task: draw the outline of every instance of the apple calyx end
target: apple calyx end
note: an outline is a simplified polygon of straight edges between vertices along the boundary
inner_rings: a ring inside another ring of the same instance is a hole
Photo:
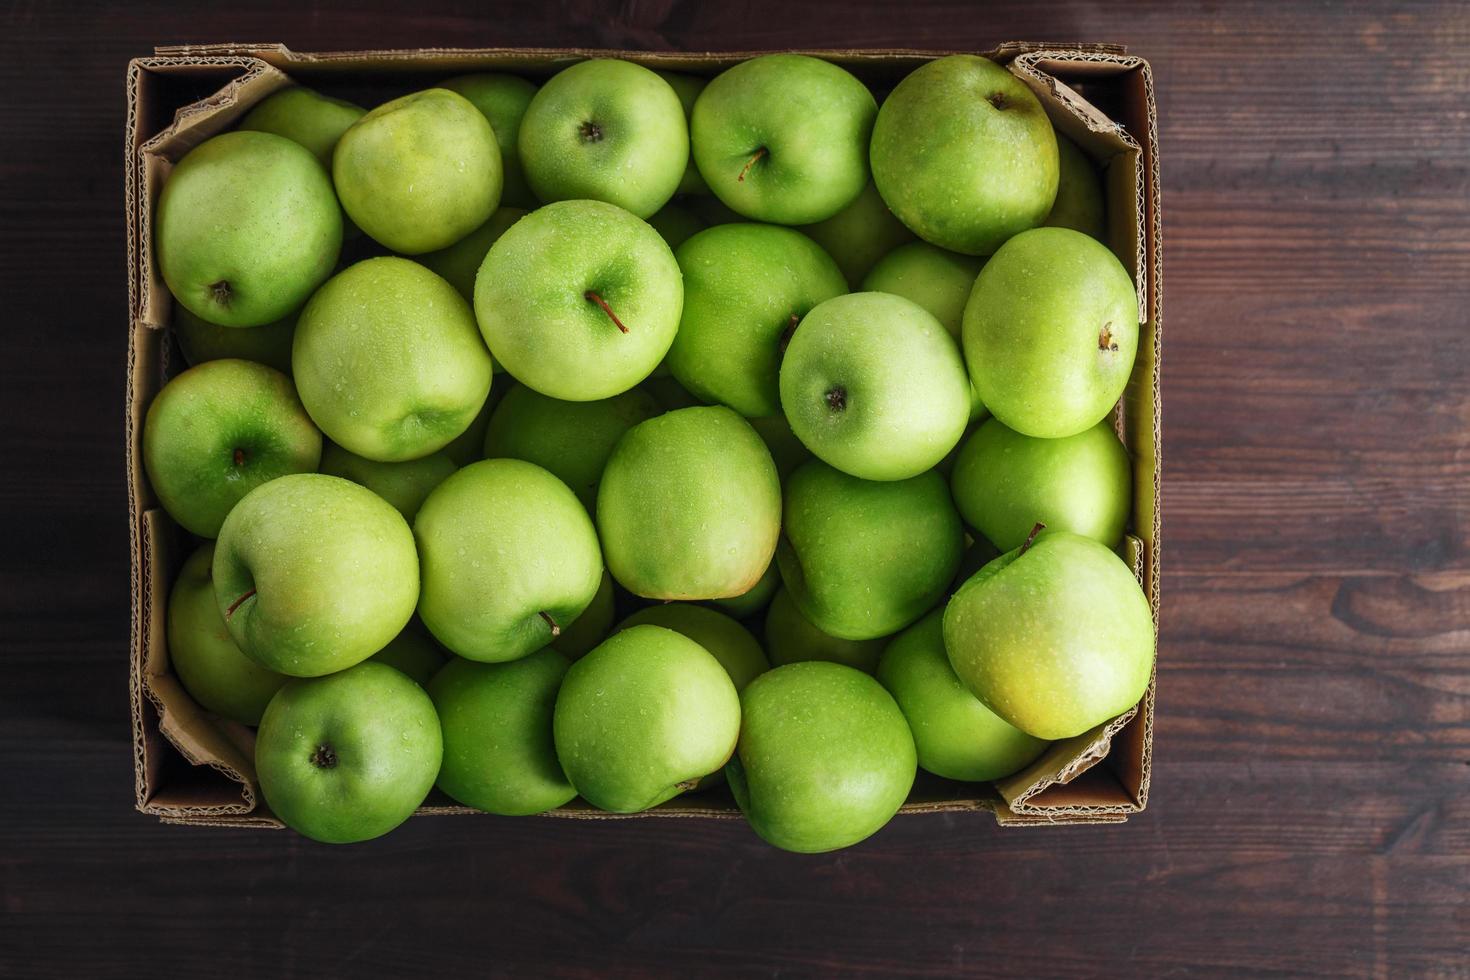
[[[583,141],[590,143],[600,142],[604,137],[603,130],[599,123],[588,119],[581,124],[578,131]]]
[[[319,744],[315,749],[310,760],[312,765],[321,769],[331,769],[336,767],[338,760],[336,753],[332,746],[325,744]]]
[[[1099,334],[1098,346],[1100,351],[1107,352],[1118,352],[1119,346],[1111,331],[1112,322],[1108,321],[1102,327]]]
[[[699,782],[698,778],[686,780],[676,783],[674,788],[682,793],[696,788]]]
[[[234,448],[232,457],[234,466],[239,467],[244,465],[245,461],[245,454],[243,450],[239,448]]]
[[[1041,531],[1045,529],[1046,525],[1042,522],[1036,522],[1033,526],[1024,542],[1018,552],[1018,557],[1023,554],[1030,548]]]
[[[593,290],[587,290],[584,294],[584,298],[594,303],[600,307],[612,321],[621,333],[625,334],[630,333],[628,329],[613,311],[603,297]]]
[[[550,628],[551,636],[554,638],[559,637],[562,631],[560,626],[552,616],[548,612],[542,611],[537,614]]]
[[[747,174],[756,163],[764,157],[768,155],[768,148],[761,145],[747,161],[737,176],[737,182],[743,182]]]
[[[229,307],[233,292],[231,284],[228,280],[221,279],[207,286],[209,298],[213,303],[222,307]]]
[[[252,587],[232,602],[225,612],[225,618],[227,619],[232,616],[235,612],[243,603],[256,594],[256,589]]]
[[[837,385],[825,392],[824,399],[829,409],[834,412],[844,412],[847,406],[847,393],[844,386]]]
[[[1004,110],[1008,108],[1010,104],[1004,92],[997,91],[990,94],[986,99],[996,110]]]

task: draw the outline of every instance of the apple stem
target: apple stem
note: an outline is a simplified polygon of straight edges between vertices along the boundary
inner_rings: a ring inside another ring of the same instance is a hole
[[[251,588],[235,600],[228,608],[225,614],[228,619],[245,601],[256,594],[256,588]]]
[[[743,182],[751,167],[762,158],[767,155],[768,149],[762,145],[744,165],[737,178],[737,182]]]
[[[550,627],[552,638],[558,637],[561,633],[561,629],[559,625],[551,615],[544,611],[537,613]]]
[[[691,790],[697,787],[699,781],[697,778],[683,781],[675,784],[675,788],[681,791],[686,791]]]
[[[233,462],[235,466],[242,466],[245,461],[245,455],[242,449],[236,448],[233,452]]]
[[[787,326],[784,329],[779,340],[779,350],[784,354],[799,324],[800,320],[799,315],[793,312],[790,316]]]
[[[606,313],[621,332],[625,334],[629,332],[628,328],[623,324],[604,299],[595,291],[589,290],[584,293],[584,298],[597,304]]]
[[[1041,522],[1036,522],[1030,531],[1018,554],[1023,554],[1029,549],[1040,532],[1045,529],[1046,525]]]

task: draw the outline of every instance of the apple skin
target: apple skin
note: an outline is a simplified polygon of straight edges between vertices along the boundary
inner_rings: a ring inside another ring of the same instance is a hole
[[[773,559],[762,576],[752,588],[738,596],[709,600],[709,605],[722,611],[738,620],[747,619],[755,616],[768,606],[781,584],[779,569]]]
[[[351,843],[379,837],[402,824],[424,800],[438,776],[442,755],[441,728],[431,700],[421,687],[400,672],[380,663],[363,663],[327,677],[290,682],[271,700],[257,733],[255,759],[262,792],[272,812],[295,831],[323,843]]]
[[[686,125],[690,123],[694,105],[709,80],[699,76],[678,72],[656,70],[655,73],[673,89],[680,102],[686,116]],[[687,162],[686,168],[676,191],[680,195],[709,195],[709,189],[694,162],[691,153]]]
[[[911,301],[885,293],[854,293],[822,302],[805,316],[789,342],[780,367],[780,403],[796,437],[819,458],[852,475],[875,481],[904,480],[931,469],[959,442],[972,411],[969,378],[958,345],[933,316]]]
[[[803,616],[786,588],[777,591],[768,608],[764,626],[764,634],[770,662],[775,666],[808,661],[822,661],[842,664],[869,674],[873,674],[888,641],[887,637],[859,640],[843,639],[824,633]]]
[[[490,124],[500,152],[503,179],[501,206],[530,209],[538,205],[525,177],[518,150],[518,137],[521,121],[536,92],[536,85],[518,76],[496,72],[487,72],[457,76],[440,83],[438,87],[455,92],[470,101],[485,117]]]
[[[385,257],[361,261],[333,277],[315,294],[300,315],[293,346],[293,371],[299,393],[311,417],[333,441],[357,455],[383,463],[417,459],[442,448],[462,433],[481,410],[491,386],[492,364],[469,306],[450,284],[419,264],[403,258]]]
[[[1036,228],[1013,237],[983,266],[964,312],[963,335],[965,357],[981,399],[994,417],[1019,433],[1042,438],[1063,438],[1092,427],[1110,413],[1128,384],[1138,344],[1138,308],[1133,280],[1110,250],[1089,236],[1064,228]]]
[[[699,644],[678,632],[654,625],[638,625],[615,633],[569,669],[557,698],[553,723],[555,747],[563,769],[582,797],[597,808],[620,813],[642,812],[696,786],[700,779],[719,770],[730,758],[740,731],[740,698],[723,665]]]
[[[719,661],[728,674],[737,692],[741,691],[753,680],[771,667],[762,648],[748,629],[726,614],[709,608],[685,603],[667,603],[644,608],[627,617],[616,627],[615,632],[639,625],[652,625],[675,631],[696,642]]]
[[[713,193],[732,210],[753,220],[788,225],[805,225],[826,220],[854,202],[869,179],[867,148],[877,109],[872,93],[845,69],[816,58],[794,54],[772,54],[752,58],[727,69],[709,83],[696,100],[691,118],[692,151],[699,171]]]
[[[1128,452],[1106,420],[1076,435],[1057,439],[1042,439],[1020,435],[993,418],[980,426],[961,448],[950,483],[961,517],[1003,552],[1022,546],[1035,523],[1091,537],[1113,549],[1120,546],[1132,503],[1131,461]]]
[[[581,658],[609,635],[615,618],[615,596],[611,577],[604,567],[597,591],[592,601],[570,625],[561,629],[560,635],[553,639],[549,646],[574,661]]]
[[[156,395],[145,417],[142,450],[148,479],[164,508],[185,529],[204,538],[217,537],[229,511],[251,490],[282,475],[316,471],[323,442],[286,375],[263,365],[244,360],[226,359],[206,362],[175,377]]]
[[[880,258],[902,244],[914,240],[914,235],[887,208],[873,183],[869,181],[856,199],[841,211],[824,221],[801,227],[802,231],[815,241],[835,260],[852,289],[857,290],[866,274]]]
[[[974,782],[995,780],[1011,775],[1039,757],[1049,743],[1018,730],[997,716],[966,689],[952,669],[945,651],[942,632],[943,609],[936,609],[890,641],[877,668],[877,678],[894,698],[908,721],[915,742],[919,767],[944,778]]]
[[[612,203],[646,220],[664,206],[678,189],[689,161],[689,134],[684,110],[674,89],[650,69],[619,59],[592,59],[565,68],[544,84],[529,104],[521,123],[518,145],[526,177],[535,196],[545,202],[587,199]]]
[[[479,110],[463,96],[440,87],[401,96],[370,111],[342,135],[334,152],[332,171],[337,194],[349,217],[373,239],[398,254],[415,255],[448,247],[483,224],[499,206],[503,182],[502,162],[494,131]]]
[[[420,263],[450,283],[468,303],[473,304],[476,276],[490,248],[516,222],[529,212],[515,207],[501,207],[481,226],[453,244],[441,250],[424,254],[417,259]]]
[[[742,724],[736,754],[725,769],[734,797],[758,836],[779,848],[800,853],[823,853],[859,843],[883,827],[904,802],[916,776],[916,753],[910,730],[899,707],[878,682],[862,672],[838,664],[811,662],[780,666],[756,678],[741,695]]]
[[[708,224],[691,210],[677,203],[670,202],[648,219],[648,223],[662,236],[671,249],[676,249],[686,240],[706,228]]]
[[[900,245],[879,259],[863,280],[861,289],[901,296],[916,303],[934,316],[958,342],[961,338],[963,311],[985,259],[948,251],[921,240]]]
[[[350,480],[369,489],[392,505],[411,523],[428,494],[459,467],[442,450],[417,459],[398,462],[379,462],[356,455],[332,443],[326,443],[321,456],[320,472]]]
[[[821,302],[846,293],[846,283],[836,263],[813,241],[794,229],[764,224],[741,223],[715,226],[697,234],[681,245],[675,255],[685,280],[684,310],[667,361],[671,373],[687,390],[706,402],[724,404],[751,418],[781,413],[778,379],[784,342],[799,321]]]
[[[296,677],[312,677],[335,672],[361,662],[388,644],[410,620],[419,594],[419,566],[409,525],[393,507],[362,486],[336,477],[313,473],[282,476],[251,491],[231,510],[220,532],[212,567],[216,603],[236,643],[248,655],[269,669]]]
[[[215,601],[211,577],[214,544],[208,542],[197,549],[184,563],[170,593],[166,619],[169,660],[172,670],[188,694],[204,709],[245,725],[257,725],[270,699],[289,678],[263,667],[242,652],[231,637]]]
[[[619,394],[646,378],[662,360],[677,332],[684,299],[682,277],[672,251],[652,227],[627,211],[610,204],[587,200],[552,203],[522,218],[493,245],[477,276],[474,307],[482,334],[495,357],[515,379],[549,397],[572,401],[597,400]],[[608,310],[624,325],[626,334],[617,326]]]
[[[200,143],[173,167],[158,200],[153,233],[159,272],[177,301],[203,320],[228,327],[250,327],[274,322],[296,310],[330,274],[341,250],[342,218],[330,178],[310,151],[290,139],[263,132],[228,132]]]
[[[900,82],[881,107],[873,130],[870,153],[874,180],[883,199],[899,219],[923,239],[948,250],[974,255],[989,255],[1014,234],[1042,224],[1053,205],[1058,185],[1058,153],[1053,128],[1042,106],[1026,84],[1002,66],[977,55],[953,55],[925,63]]]
[[[298,85],[275,92],[254,106],[239,123],[238,130],[269,132],[289,139],[301,145],[312,153],[326,170],[330,170],[333,152],[342,134],[363,116],[368,110],[348,101],[327,96],[308,88]]]
[[[726,407],[693,407],[666,413],[632,427],[617,444],[605,468],[597,499],[597,521],[607,565],[615,580],[631,592],[644,598],[699,600],[743,595],[759,581],[770,563],[781,524],[781,490],[775,466],[763,442],[746,421]]]
[[[1069,228],[1088,235],[1102,242],[1106,241],[1105,198],[1099,173],[1095,165],[1073,141],[1058,133],[1056,137],[1059,151],[1059,182],[1056,200],[1044,226]]]
[[[584,508],[565,484],[540,466],[519,460],[498,458],[468,465],[440,484],[420,508],[414,527],[424,577],[418,612],[427,627],[446,648],[463,657],[487,663],[516,660],[550,643],[563,625],[570,625],[593,602],[603,569],[596,532]]]
[[[297,318],[295,311],[278,321],[248,328],[223,327],[201,319],[179,304],[172,312],[172,329],[187,363],[193,367],[211,360],[238,359],[260,363],[289,375],[291,371],[291,352]]]
[[[607,399],[588,402],[569,402],[551,398],[518,384],[507,393],[487,427],[484,449],[485,458],[518,458],[542,466],[569,486],[591,514],[595,509],[598,483],[616,443],[629,428],[660,413],[652,396],[635,388]]]
[[[430,680],[445,664],[445,653],[418,621],[411,621],[396,637],[370,658],[368,662],[382,663],[400,671],[421,686],[426,686]]]
[[[943,617],[943,639],[952,667],[967,689],[1009,724],[1038,738],[1056,740],[1082,734],[1133,707],[1146,691],[1154,663],[1155,633],[1149,603],[1130,568],[1107,547],[1091,539],[1065,531],[1040,532],[1029,548],[1018,548],[995,559],[968,580],[950,600]]]
[[[786,483],[784,495],[784,532],[776,552],[783,581],[801,615],[823,632],[841,639],[865,640],[888,636],[916,621],[945,595],[962,555],[964,532],[944,479],[932,471],[904,481],[880,482],[858,479],[815,459],[794,472]]]
[[[534,815],[564,805],[577,795],[557,759],[553,738],[553,715],[559,689],[571,663],[566,656],[547,647],[511,663],[478,663],[456,658],[439,671],[427,686],[443,729],[444,755],[436,785],[456,801],[487,812],[510,816]]]

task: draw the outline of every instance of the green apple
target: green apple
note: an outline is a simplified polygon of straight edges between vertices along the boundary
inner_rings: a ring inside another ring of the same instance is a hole
[[[530,187],[540,200],[548,202],[582,199],[605,201],[647,219],[665,205],[679,187],[689,159],[688,125],[678,96],[666,81],[647,68],[618,59],[596,59],[577,63],[553,76],[534,96],[522,119],[518,140],[520,156]]]
[[[758,221],[792,225],[810,224],[832,217],[856,199],[869,179],[867,150],[877,108],[871,92],[846,70],[816,58],[794,54],[769,54],[741,62],[715,77],[697,98],[691,118],[692,149],[696,165],[712,192],[734,211]]]
[[[349,217],[375,240],[395,252],[410,255],[443,249],[464,237],[488,220],[500,203],[503,179],[502,163],[494,132],[480,111],[463,96],[439,87],[400,97],[371,110],[341,136],[334,154],[332,171],[337,193]]]
[[[356,454],[382,463],[417,459],[444,447],[468,427],[481,409],[490,389],[492,366],[469,306],[448,282],[413,261],[393,256],[362,261],[333,277],[312,298],[299,318],[293,349],[294,376],[302,400],[312,418],[333,441]]]
[[[185,529],[204,538],[215,538],[229,511],[253,489],[282,475],[316,471],[323,442],[286,374],[244,359],[212,360],[189,369],[168,382],[149,406],[143,429],[143,459],[150,483],[164,509]]]
[[[597,497],[597,520],[607,565],[615,580],[636,595],[658,599],[715,599],[745,594],[763,576],[774,551],[781,520],[781,492],[777,472],[765,444],[745,420],[726,407],[683,408],[637,424],[620,439],[607,463]]]
[[[369,658],[398,635],[411,618],[419,593],[419,566],[409,525],[393,507],[362,486],[336,477],[313,473],[282,476],[251,491],[233,508],[221,529],[212,566],[215,600],[233,638],[245,653],[272,670],[293,676],[314,677],[342,670]]]
[[[414,524],[424,580],[418,611],[426,626],[445,647],[467,659],[488,662],[513,661],[549,644],[589,606],[598,590],[602,567],[596,532],[585,509],[567,486],[543,468],[521,460],[497,459],[470,464],[441,483],[422,505]]]
[[[783,481],[798,467],[812,458],[812,453],[796,436],[785,416],[781,414],[747,419],[767,445],[780,477]]]
[[[1113,549],[1120,545],[1131,508],[1132,479],[1129,453],[1106,420],[1071,437],[1044,439],[1021,435],[993,418],[980,426],[961,448],[950,484],[961,517],[1003,552],[1021,546],[1036,523],[1094,538]]]
[[[766,646],[772,664],[778,666],[796,662],[821,661],[843,664],[870,674],[874,672],[887,642],[887,637],[858,640],[842,639],[825,633],[806,619],[796,605],[788,589],[781,588],[774,596],[767,611],[764,627]]]
[[[611,577],[604,567],[598,588],[591,602],[575,620],[561,631],[550,643],[550,647],[565,655],[570,660],[578,660],[608,636],[611,630],[615,616],[615,597]]]
[[[684,73],[668,71],[655,71],[673,89],[680,102],[686,116],[686,124],[690,121],[695,102],[709,81],[705,78]],[[708,195],[709,189],[694,162],[691,153],[676,193],[683,195]]]
[[[208,361],[232,358],[257,362],[288,374],[291,370],[291,352],[297,317],[294,312],[275,322],[248,328],[223,327],[201,319],[180,304],[172,312],[172,329],[187,363],[195,366]]]
[[[771,601],[781,583],[778,565],[773,559],[757,583],[744,593],[738,596],[709,600],[709,604],[738,619],[748,619],[760,613]]]
[[[469,303],[473,303],[476,276],[491,247],[513,224],[529,212],[516,207],[500,207],[482,226],[446,248],[419,256],[418,261],[450,283]]]
[[[1133,280],[1108,248],[1086,235],[1065,228],[1037,228],[1009,240],[983,267],[965,310],[963,330],[965,356],[981,399],[996,419],[1020,433],[1041,438],[1063,438],[1092,427],[1111,412],[1129,381],[1138,343],[1138,307]]]
[[[513,458],[529,461],[547,469],[569,486],[591,513],[595,508],[597,488],[608,459],[621,436],[633,426],[660,413],[655,400],[645,392],[634,388],[610,398],[587,402],[569,402],[548,397],[519,384],[506,394],[487,428],[484,450],[484,458]]]
[[[493,813],[514,816],[540,813],[568,803],[577,795],[557,760],[552,725],[558,692],[570,664],[566,656],[548,647],[511,663],[477,663],[457,658],[443,668],[427,686],[443,728],[444,754],[436,785],[461,804]]]
[[[477,278],[474,307],[481,331],[492,353],[517,380],[547,396],[574,401],[597,400],[621,393],[648,376],[665,356],[678,328],[683,301],[683,281],[672,251],[654,229],[634,215],[611,204],[588,200],[559,202],[538,209],[516,223],[491,248]]]
[[[689,603],[667,603],[644,608],[623,620],[614,632],[640,625],[652,625],[675,631],[694,641],[715,657],[728,674],[737,692],[743,690],[756,677],[771,667],[762,648],[746,627],[722,612]]]
[[[166,621],[169,662],[174,674],[195,702],[209,711],[245,725],[257,725],[270,699],[289,678],[265,668],[244,654],[232,638],[215,602],[212,580],[213,543],[207,543],[198,548],[182,566],[169,597]]]
[[[505,383],[493,384],[484,406],[464,432],[449,443],[441,450],[453,460],[457,466],[464,466],[482,459],[486,431],[491,417],[505,394],[512,386],[507,379]],[[494,370],[499,371],[500,367],[497,363]]]
[[[736,755],[725,770],[737,803],[758,835],[776,847],[802,853],[822,853],[859,843],[884,826],[904,802],[916,776],[915,744],[903,715],[888,692],[869,675],[838,664],[816,662],[782,665],[754,680],[741,695],[742,722]]]
[[[402,672],[421,686],[426,686],[445,663],[444,651],[432,638],[418,621],[412,621],[392,640],[368,660],[385,664]]]
[[[675,631],[652,625],[637,625],[616,633],[568,669],[556,701],[553,724],[555,746],[562,768],[580,795],[595,807],[618,813],[642,812],[696,786],[702,778],[719,770],[730,758],[740,730],[740,700],[730,676],[717,659],[696,642]]]
[[[862,290],[893,294],[913,301],[933,315],[957,341],[961,338],[963,312],[984,259],[948,251],[922,241],[902,244],[885,255],[873,266],[862,282]]]
[[[885,202],[901,221],[923,239],[943,248],[971,255],[989,255],[1014,234],[1041,225],[1052,208],[1058,185],[1058,150],[1053,128],[1040,102],[1025,83],[997,63],[975,55],[953,55],[925,63],[900,82],[879,110],[870,149],[873,177]]]
[[[1057,138],[1060,165],[1058,190],[1055,203],[1045,222],[1045,226],[1070,228],[1102,241],[1106,241],[1105,201],[1101,181],[1096,167],[1075,143],[1058,133]]]
[[[228,132],[202,142],[174,166],[159,197],[153,231],[159,272],[178,303],[208,322],[231,327],[249,327],[271,323],[295,311],[330,274],[337,261],[342,239],[342,218],[329,176],[310,152],[297,143],[269,132]]]
[[[524,175],[518,149],[518,138],[521,121],[536,92],[536,86],[521,77],[497,72],[487,72],[457,76],[440,83],[438,87],[458,93],[471,102],[485,117],[492,127],[499,149],[503,176],[501,204],[519,208],[533,209],[537,204]]]
[[[782,411],[777,381],[784,345],[799,321],[816,305],[846,292],[846,283],[835,262],[817,244],[798,231],[773,225],[742,223],[715,226],[695,235],[678,248],[676,256],[685,281],[683,314],[668,357],[669,370],[682,386],[704,401],[722,403],[749,417],[776,415]]]
[[[795,435],[818,457],[845,472],[869,480],[903,480],[929,470],[957,444],[970,418],[971,402],[969,378],[958,345],[933,316],[912,301],[890,294],[872,292],[843,295],[819,304],[806,315],[789,342],[780,369],[780,403]]]
[[[378,663],[363,663],[332,676],[291,682],[274,697],[264,715],[256,738],[255,759],[261,790],[271,811],[296,832],[325,843],[350,843],[378,837],[396,828],[414,812],[434,785],[442,758],[442,736],[433,703],[420,686],[398,671]]]
[[[671,249],[676,249],[686,240],[707,227],[706,223],[687,207],[671,202],[647,220],[649,224],[662,236]]]
[[[943,617],[943,640],[952,666],[965,687],[1005,721],[1036,738],[1057,740],[1082,734],[1133,707],[1146,691],[1154,663],[1155,635],[1149,602],[1128,566],[1103,544],[1071,532],[1046,530],[1030,543],[996,558],[968,580],[950,600]]]
[[[902,481],[878,482],[858,479],[815,459],[795,471],[786,483],[784,497],[784,533],[777,551],[782,579],[803,616],[823,632],[842,639],[863,640],[887,636],[916,621],[945,595],[962,555],[964,532],[943,477],[931,472]]]
[[[331,167],[333,152],[341,136],[367,112],[364,108],[347,101],[327,96],[303,86],[293,86],[274,93],[254,106],[238,125],[238,129],[272,133],[294,141],[309,150],[327,170]]]
[[[942,633],[943,610],[936,609],[890,641],[877,668],[877,678],[895,699],[907,719],[914,739],[919,766],[940,777],[963,781],[989,781],[1009,776],[1036,759],[1049,743],[1012,727],[979,701],[960,682],[947,658]]]
[[[856,291],[866,274],[880,258],[902,244],[913,240],[914,236],[887,208],[873,183],[869,181],[856,199],[841,211],[822,222],[805,226],[801,230],[819,244],[837,263],[849,285]]]
[[[428,494],[459,467],[443,450],[416,459],[397,462],[380,462],[364,458],[332,443],[326,443],[321,454],[320,472],[344,478],[366,487],[391,504],[411,523]]]

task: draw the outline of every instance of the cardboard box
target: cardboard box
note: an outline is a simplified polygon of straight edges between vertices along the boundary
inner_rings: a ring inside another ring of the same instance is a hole
[[[151,241],[153,207],[172,164],[202,141],[232,127],[253,104],[294,81],[372,105],[460,72],[502,69],[542,80],[568,64],[589,57],[622,57],[645,65],[711,75],[757,53],[662,53],[565,49],[436,49],[300,54],[279,45],[213,44],[163,48],[130,64],[127,78],[126,183],[130,319],[126,429],[132,581],[130,684],[138,809],[169,822],[218,826],[281,827],[259,796],[254,770],[252,729],[213,716],[195,705],[170,672],[163,620],[170,586],[189,539],[165,514],[147,483],[141,460],[141,423],[151,400],[171,374],[170,297],[154,269]],[[1134,504],[1126,552],[1150,599],[1157,629],[1159,610],[1160,470],[1161,235],[1155,104],[1149,65],[1118,46],[1009,43],[983,54],[1005,65],[1035,91],[1058,130],[1072,138],[1104,168],[1111,246],[1137,279],[1142,336],[1133,375],[1118,412],[1118,428],[1135,460]],[[990,810],[1003,825],[1121,822],[1147,805],[1155,689],[1152,684],[1139,706],[1087,734],[1057,743],[1025,771],[992,785],[951,783],[921,772],[903,812]],[[880,91],[929,59],[953,52],[902,50],[804,51],[842,65]],[[675,799],[641,816],[739,817],[724,790]],[[420,809],[420,814],[475,813],[435,794]],[[609,818],[578,801],[551,814],[575,818]]]

